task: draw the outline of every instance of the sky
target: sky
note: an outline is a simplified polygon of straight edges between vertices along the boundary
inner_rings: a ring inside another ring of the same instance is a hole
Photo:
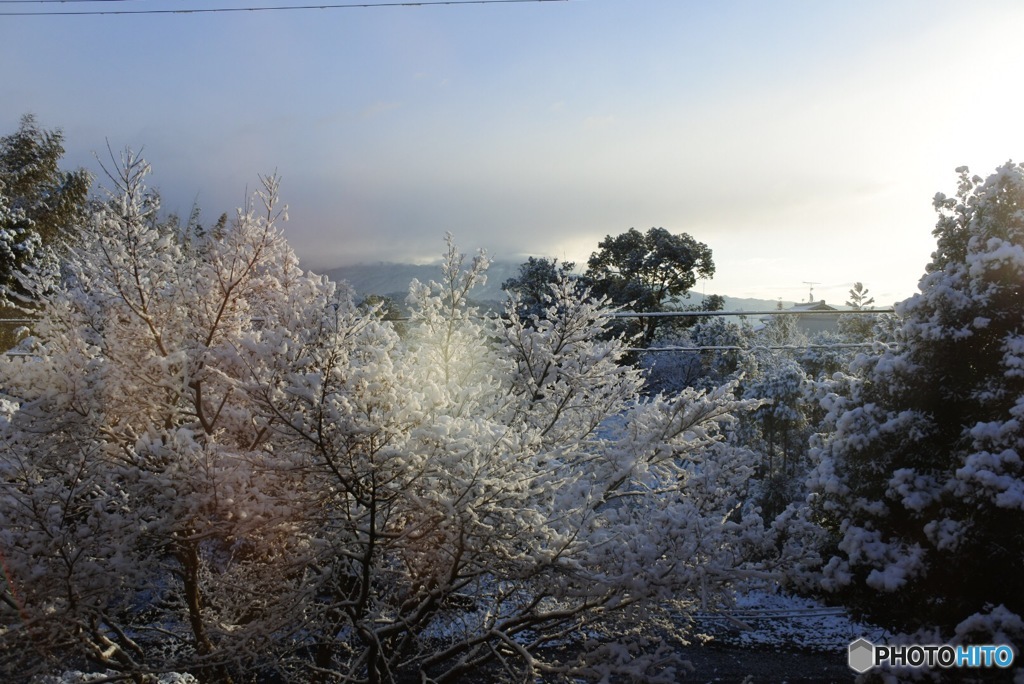
[[[1024,51],[1019,50],[1024,4],[1015,1],[869,0],[812,1],[584,0],[205,13],[78,16],[9,16],[13,13],[232,8],[310,4],[307,0],[141,0],[0,2],[0,135],[14,132],[23,113],[33,112],[42,126],[64,130],[67,168],[82,166],[98,173],[110,150],[141,149],[167,209],[186,216],[196,203],[208,223],[244,204],[262,174],[278,173],[290,220],[283,230],[305,267],[318,271],[355,263],[433,261],[442,253],[447,231],[467,253],[482,247],[496,259],[519,262],[536,255],[584,264],[603,237],[657,226],[692,236],[712,248],[717,274],[696,289],[738,297],[794,300],[821,299],[841,305],[854,282],[862,282],[881,306],[912,296],[934,247],[934,193],[955,194],[957,166],[985,176],[1007,160],[1024,161]]]

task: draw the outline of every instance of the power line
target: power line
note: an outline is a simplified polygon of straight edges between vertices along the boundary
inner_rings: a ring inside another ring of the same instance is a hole
[[[33,11],[11,12],[0,12],[0,16],[80,16],[170,14],[196,14],[304,10],[317,10],[394,7],[440,6],[541,3],[556,2],[569,2],[574,0],[399,0],[392,2],[366,2],[351,4],[339,4],[335,3],[308,5],[259,6],[173,9],[99,10]],[[54,4],[72,1],[85,2],[118,2],[124,0],[0,0],[4,4],[31,2],[43,4]]]
[[[823,311],[819,310],[809,311],[778,310],[750,311],[737,310],[729,311],[720,310],[712,311],[691,311],[645,312],[617,311],[603,315],[606,318],[682,317],[714,317],[733,316],[737,317],[760,316],[825,316],[829,315],[864,316],[896,313],[894,308],[881,308],[879,309],[856,309]],[[11,323],[32,323],[36,318],[0,318],[0,324]],[[386,317],[381,320],[403,321],[412,320],[408,317]],[[478,317],[484,319],[502,318],[500,315],[489,315],[485,314]],[[262,321],[262,318],[254,317],[253,321]]]
[[[607,315],[612,318],[692,317],[735,316],[739,317],[760,316],[776,316],[825,317],[838,315],[851,316],[896,313],[894,308],[883,308],[880,309],[793,310],[733,311],[679,311],[645,312],[619,311]]]
[[[60,4],[83,3],[123,2],[131,2],[136,0],[0,0],[0,4]]]
[[[814,344],[762,345],[755,344],[750,346],[728,345],[680,346],[625,348],[630,352],[684,352],[695,353],[709,351],[733,351],[750,352],[762,350],[777,350],[800,351],[811,349],[868,349],[876,347],[876,343],[870,342],[866,343],[836,343]]]

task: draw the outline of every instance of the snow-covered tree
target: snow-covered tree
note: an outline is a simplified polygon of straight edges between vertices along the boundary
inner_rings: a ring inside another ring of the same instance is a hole
[[[723,317],[714,317],[702,320],[693,327],[690,336],[696,346],[709,348],[722,347],[721,349],[711,349],[700,356],[705,375],[704,386],[708,387],[726,383],[735,379],[741,374],[746,373],[755,368],[751,364],[756,362],[746,350],[756,345],[754,330],[745,317],[737,321],[730,321]]]
[[[798,496],[807,471],[808,440],[814,426],[810,418],[809,399],[812,382],[798,363],[785,355],[772,354],[762,351],[758,356],[757,370],[743,381],[743,394],[745,398],[763,400],[763,404],[754,411],[743,416],[738,438],[742,444],[758,453],[759,459],[757,500],[768,518],[773,518]]]
[[[41,129],[33,115],[24,115],[17,131],[0,139],[0,318],[23,318],[26,314],[26,293],[19,283],[19,273],[23,268],[47,261],[53,262],[55,250],[69,229],[82,220],[87,209],[87,198],[92,179],[84,169],[66,173],[58,168],[64,152],[62,131]],[[18,341],[20,324],[0,323],[0,352],[11,348]]]
[[[267,179],[261,214],[253,207],[243,211],[220,239],[184,245],[180,236],[160,229],[143,183],[148,166],[129,153],[117,178],[120,184],[106,208],[80,229],[58,281],[39,273],[40,316],[33,356],[2,359],[0,384],[7,396],[0,440],[0,540],[8,582],[2,595],[2,670],[7,677],[27,677],[39,669],[83,661],[140,677],[145,673],[188,668],[208,680],[225,679],[230,668],[254,660],[280,630],[296,629],[296,610],[303,596],[307,536],[293,504],[295,474],[270,467],[269,426],[237,384],[252,371],[239,352],[246,340],[323,297],[327,285],[300,275],[295,258],[273,225],[277,215],[274,179]]]
[[[858,352],[866,350],[847,346],[849,339],[835,332],[826,330],[815,332],[808,340],[808,346],[797,354],[796,359],[810,379],[826,379],[838,372],[845,371]]]
[[[761,519],[742,502],[751,457],[724,444],[719,426],[745,405],[732,399],[728,386],[711,393],[687,391],[670,400],[638,401],[642,380],[636,370],[618,363],[624,345],[617,339],[601,341],[608,307],[563,278],[546,298],[547,310],[524,320],[513,298],[501,320],[485,320],[468,302],[471,288],[485,277],[486,257],[480,254],[467,265],[450,241],[439,283],[413,283],[408,301],[412,315],[406,339],[375,344],[343,371],[303,375],[299,386],[285,358],[276,383],[254,385],[288,442],[280,451],[320,471],[324,516],[335,521],[339,531],[324,541],[337,551],[318,594],[325,622],[317,636],[317,668],[368,681],[385,681],[418,673],[437,682],[479,677],[478,669],[490,664],[494,676],[602,676],[614,668],[672,678],[660,653],[641,655],[630,639],[607,643],[616,617],[690,607],[699,586],[711,595],[734,580],[741,565],[761,554]],[[318,368],[339,357],[334,340],[310,338],[286,347]],[[542,659],[540,649],[588,634],[571,660],[559,662]]]
[[[32,231],[23,210],[12,206],[11,200],[8,196],[6,184],[0,176],[0,261],[4,273],[0,273],[1,282],[7,287],[13,286],[15,270],[22,264],[31,262],[33,258],[42,248],[42,240],[38,233]],[[9,301],[4,290],[0,290],[0,302]]]
[[[754,344],[754,332],[746,319],[739,322],[728,321],[723,317],[712,317],[697,323],[687,330],[673,330],[660,332],[652,346],[660,349],[687,348],[693,351],[646,351],[640,354],[640,365],[647,373],[647,392],[672,394],[688,387],[711,388],[734,381],[743,373],[756,368],[756,362],[748,351]]]
[[[797,317],[792,315],[772,315],[757,332],[759,344],[770,347],[801,347],[808,343],[807,335],[797,326]],[[781,355],[794,357],[792,350],[776,350]]]
[[[672,682],[671,658],[656,648],[643,653],[644,626],[691,610],[698,597],[710,602],[740,576],[770,570],[769,539],[745,492],[755,459],[723,438],[736,412],[752,408],[728,386],[642,400],[640,373],[619,363],[625,344],[604,334],[610,307],[562,279],[551,290],[547,311],[526,320],[512,301],[503,319],[486,319],[468,303],[471,289],[485,278],[486,256],[466,262],[450,240],[439,283],[411,284],[409,330],[402,338],[375,312],[354,304],[349,290],[303,272],[275,226],[279,215],[274,178],[217,236],[178,233],[151,217],[156,208],[144,188],[145,163],[128,156],[113,200],[82,232],[60,277],[47,280],[34,356],[0,361],[0,385],[6,394],[0,431],[0,537],[8,583],[0,596],[0,665],[10,678],[82,661],[136,678],[174,670],[211,682],[273,678],[292,681],[450,681],[486,678],[603,677],[616,670]],[[546,648],[568,641],[574,644],[571,658]]]
[[[749,419],[758,425],[762,442],[761,450],[764,455],[762,471],[767,478],[777,473],[791,475],[795,466],[806,451],[806,420],[801,405],[806,400],[808,379],[802,368],[793,360],[783,357],[775,357],[773,363],[762,365],[760,373],[745,384],[744,395],[748,398],[766,400],[765,404],[750,414]]]
[[[519,274],[503,281],[501,289],[516,296],[520,309],[520,315],[528,317],[546,310],[544,299],[550,296],[550,286],[564,279],[579,278],[572,273],[575,267],[575,262],[563,262],[559,264],[557,258],[551,259],[543,257],[529,257],[527,261],[518,266]]]
[[[58,167],[64,152],[62,131],[42,129],[32,114],[22,116],[18,131],[0,138],[0,305],[14,294],[22,294],[15,277],[19,269],[41,258],[44,245],[52,244],[85,216],[87,195],[93,179],[83,168],[73,172],[64,172]]]
[[[1024,471],[1021,459],[1024,433],[1024,166],[1008,162],[985,180],[961,168],[957,196],[937,195],[933,204],[940,215],[934,231],[938,244],[919,286],[920,292],[899,305],[898,346],[884,348],[881,356],[860,356],[843,388],[823,400],[835,432],[817,452],[820,462],[812,478],[815,507],[822,523],[833,535],[832,557],[824,569],[824,586],[885,623],[899,628],[940,627],[948,635],[995,625],[995,614],[1018,616],[1024,611],[1024,588],[1018,578],[1024,551]],[[1019,617],[998,622],[1019,627],[1001,635],[1022,646]]]

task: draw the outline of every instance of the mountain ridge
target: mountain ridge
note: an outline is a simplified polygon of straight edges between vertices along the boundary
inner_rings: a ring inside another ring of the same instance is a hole
[[[393,262],[375,262],[377,263],[341,266],[325,270],[321,274],[336,282],[347,282],[354,290],[358,299],[373,295],[390,297],[400,304],[404,303],[410,281],[416,279],[421,282],[438,281],[441,277],[440,264],[413,264]],[[493,261],[487,271],[487,282],[473,290],[473,300],[479,303],[496,304],[505,300],[506,294],[501,288],[502,284],[512,277],[518,276],[520,263],[504,261]],[[761,311],[777,309],[780,303],[787,308],[795,304],[791,301],[754,298],[739,298],[723,295],[726,311]],[[687,303],[698,304],[707,296],[691,291],[687,298]]]

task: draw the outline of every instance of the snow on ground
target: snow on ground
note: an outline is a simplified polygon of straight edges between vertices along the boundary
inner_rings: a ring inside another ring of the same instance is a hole
[[[39,684],[88,684],[115,681],[124,681],[122,674],[111,671],[103,673],[85,673],[77,671],[68,671],[57,677],[46,677],[35,681]],[[199,680],[189,674],[171,673],[165,673],[158,676],[157,684],[198,684]]]
[[[762,677],[782,677],[777,681],[802,682],[850,681],[853,674],[846,666],[848,644],[862,636],[876,643],[884,640],[886,633],[882,628],[854,621],[843,608],[828,606],[816,600],[763,589],[748,589],[738,593],[729,609],[697,613],[695,617],[695,630],[712,638],[702,646],[696,645],[685,654],[696,667],[689,680],[704,682],[740,681],[744,675],[754,675],[754,681],[770,681]],[[68,672],[61,676],[44,679],[45,684],[81,684],[106,679],[106,675]],[[160,684],[191,684],[197,680],[188,675],[166,674],[160,677]],[[809,653],[794,660],[779,653],[775,663],[770,660],[771,652],[779,651]],[[809,652],[822,654],[813,658]]]
[[[854,621],[843,608],[827,606],[817,600],[760,589],[751,589],[737,595],[735,605],[730,609],[717,612],[698,613],[696,623],[698,629],[713,637],[714,641],[733,646],[760,648],[773,647],[845,654],[849,643],[862,636],[874,642],[880,641],[885,633],[883,629]]]

